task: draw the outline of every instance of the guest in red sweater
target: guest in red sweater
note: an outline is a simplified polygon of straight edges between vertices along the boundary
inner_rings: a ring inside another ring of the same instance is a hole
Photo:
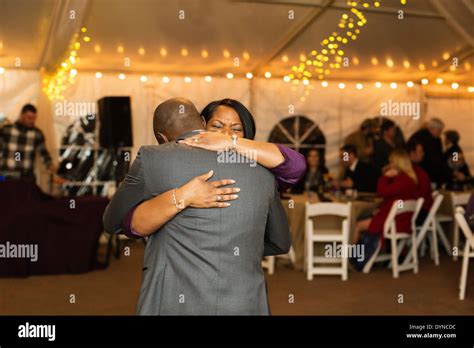
[[[383,170],[383,175],[379,178],[377,186],[377,194],[384,199],[379,206],[373,217],[359,222],[355,232],[355,242],[359,241],[359,233],[366,230],[369,234],[378,234],[382,239],[383,235],[383,226],[391,208],[394,202],[398,200],[410,200],[420,198],[419,180],[408,155],[403,149],[396,149],[390,154],[389,163]],[[405,213],[397,215],[396,220],[397,231],[411,232],[411,223],[412,213]]]

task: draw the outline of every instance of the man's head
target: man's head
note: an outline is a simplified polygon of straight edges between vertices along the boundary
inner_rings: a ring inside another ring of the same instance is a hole
[[[22,107],[21,112],[19,118],[19,122],[25,126],[31,128],[35,126],[35,124],[37,116],[37,111],[36,107],[31,104],[27,104]]]
[[[373,123],[375,122],[372,119],[368,118],[361,123],[360,129],[365,136],[369,135],[372,131],[374,127]]]
[[[173,98],[163,102],[156,107],[154,114],[153,123],[154,133],[158,143],[163,143],[167,141],[174,141],[183,133],[199,129],[203,129],[205,126],[205,122],[200,115],[193,103],[187,99],[183,98]]]
[[[394,122],[390,120],[387,119],[382,122],[381,129],[381,133],[382,137],[392,139],[390,140],[394,140],[396,135],[396,127]]]
[[[428,121],[427,126],[428,131],[430,132],[432,136],[436,138],[440,138],[443,130],[444,128],[444,124],[440,119],[436,118],[433,118]]]
[[[357,149],[356,145],[348,144],[343,146],[340,150],[340,158],[342,162],[342,163],[345,167],[349,167],[356,161],[357,157]]]
[[[307,163],[309,168],[317,168],[320,164],[320,157],[319,153],[317,149],[310,149],[307,154],[306,157]]]
[[[458,145],[460,138],[459,132],[458,132],[455,130],[448,130],[444,132],[445,138],[445,145],[448,147],[455,145]]]
[[[418,142],[413,141],[409,141],[406,146],[406,149],[410,158],[410,160],[414,163],[419,163],[423,161],[424,155],[424,150],[422,144]]]

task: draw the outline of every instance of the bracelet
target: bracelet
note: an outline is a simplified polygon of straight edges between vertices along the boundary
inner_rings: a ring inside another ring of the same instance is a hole
[[[176,194],[176,189],[173,189],[172,193],[173,201],[174,205],[175,205],[178,211],[179,212],[180,212],[185,208],[185,204],[184,200],[180,199],[182,200],[177,201]]]
[[[231,137],[232,139],[232,151],[235,151],[236,149],[238,136],[234,134],[233,133]]]

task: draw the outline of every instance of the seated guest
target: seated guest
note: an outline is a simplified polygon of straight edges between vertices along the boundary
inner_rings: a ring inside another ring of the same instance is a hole
[[[462,190],[464,185],[470,181],[471,177],[469,168],[465,160],[463,152],[459,145],[460,136],[458,132],[454,130],[449,130],[444,133],[446,150],[444,155],[447,166],[447,173],[446,188],[453,190]]]
[[[383,237],[383,230],[384,224],[394,202],[400,200],[413,200],[419,198],[418,185],[418,178],[408,155],[403,149],[396,149],[391,154],[389,158],[390,165],[386,166],[383,174],[378,181],[377,190],[377,194],[384,199],[373,217],[359,222],[358,227],[355,232],[359,231],[354,237],[354,241],[358,241],[363,237],[359,234],[365,230],[367,235],[361,240],[367,240],[366,236],[370,237],[371,244]],[[411,232],[411,213],[405,213],[397,216],[396,220],[397,230],[405,232]],[[372,255],[365,255],[365,263],[369,260]],[[364,265],[356,265],[359,270]],[[374,248],[370,248],[373,255]]]
[[[369,162],[372,158],[374,150],[374,139],[372,133],[373,126],[374,121],[371,119],[365,119],[360,126],[360,128],[347,136],[344,142],[345,145],[352,144],[356,146],[359,157],[359,161],[360,160],[364,162]]]
[[[319,151],[316,149],[310,149],[306,156],[307,165],[307,169],[305,174],[303,178],[292,188],[292,193],[301,193],[304,191],[312,191],[319,192],[320,189],[324,187],[325,181],[324,176],[328,173],[328,169],[321,163]]]
[[[396,139],[397,129],[395,124],[392,120],[384,119],[381,126],[380,135],[380,139],[377,140],[374,145],[374,164],[381,170],[387,165],[389,161],[388,159],[390,154],[396,147]]]
[[[471,231],[474,231],[474,194],[471,194],[471,195],[465,210],[465,218],[471,229]]]
[[[446,180],[446,165],[442,147],[441,139],[440,139],[444,125],[442,121],[434,117],[433,119],[429,120],[425,128],[419,130],[411,136],[410,140],[416,141],[422,145],[425,155],[420,165],[427,173],[429,175],[431,182],[436,184],[437,188],[441,188],[441,186]]]
[[[340,156],[344,170],[340,186],[345,189],[354,189],[361,192],[375,192],[378,175],[378,170],[373,166],[358,159],[357,150],[356,146],[351,144],[342,146]]]
[[[421,209],[417,218],[416,224],[420,226],[423,224],[426,218],[433,203],[431,185],[430,180],[428,175],[418,164],[422,162],[424,156],[424,152],[423,148],[421,144],[414,141],[407,142],[407,151],[418,179],[419,197],[423,197],[424,201]]]

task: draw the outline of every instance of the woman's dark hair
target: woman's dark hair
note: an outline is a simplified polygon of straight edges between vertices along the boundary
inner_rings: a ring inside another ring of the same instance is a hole
[[[444,132],[445,137],[449,140],[449,142],[453,144],[453,145],[457,145],[460,139],[460,137],[459,133],[455,130],[448,130]]]
[[[201,116],[205,119],[206,123],[211,119],[213,114],[217,107],[221,106],[225,106],[233,109],[238,115],[242,124],[244,133],[244,137],[248,139],[254,139],[256,131],[255,122],[253,117],[249,110],[241,103],[237,100],[231,99],[226,98],[221,100],[214,101],[208,104],[201,112]]]

